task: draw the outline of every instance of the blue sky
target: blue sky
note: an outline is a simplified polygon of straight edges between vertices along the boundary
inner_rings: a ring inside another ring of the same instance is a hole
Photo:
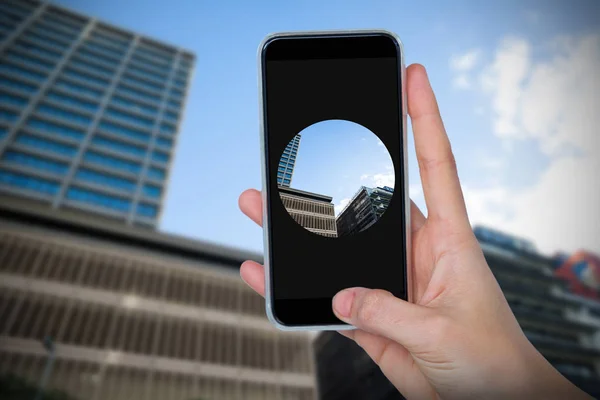
[[[370,187],[377,186],[387,186],[394,187],[394,179],[393,164],[389,152],[375,134],[361,125],[349,121],[339,120],[327,120],[312,125],[302,130],[291,186],[293,188],[326,195],[333,198],[332,202],[335,206],[336,214],[344,207],[362,185]]]
[[[261,252],[263,239],[259,228],[242,216],[237,207],[237,196],[246,188],[260,188],[256,53],[259,42],[270,32],[293,30],[382,28],[394,31],[403,39],[407,63],[419,62],[427,66],[455,152],[472,222],[486,223],[531,238],[547,252],[561,248],[569,251],[581,246],[600,251],[600,228],[590,227],[590,221],[597,221],[598,185],[590,185],[589,169],[596,166],[597,158],[585,153],[598,144],[591,132],[597,118],[590,104],[597,100],[598,77],[588,77],[600,61],[598,17],[600,2],[594,1],[440,1],[255,1],[61,0],[56,2],[78,11],[196,52],[197,64],[183,123],[161,228],[166,231]],[[416,163],[410,139],[410,188],[418,205],[423,206]],[[581,153],[578,157],[557,152],[570,146]],[[584,193],[573,201],[564,191]],[[572,171],[581,179],[570,179],[562,171]],[[585,122],[577,123],[571,116],[576,115]],[[578,106],[563,116],[562,111]],[[567,66],[575,64],[577,73]],[[541,201],[550,196],[552,202]]]

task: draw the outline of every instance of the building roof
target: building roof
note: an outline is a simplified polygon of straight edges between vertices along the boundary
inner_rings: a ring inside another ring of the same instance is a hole
[[[231,268],[238,268],[241,263],[246,260],[252,260],[262,263],[263,259],[261,254],[222,245],[158,231],[152,229],[126,225],[122,222],[80,211],[62,210],[53,209],[46,204],[23,198],[0,195],[0,219],[45,227],[62,231],[94,239],[98,239],[134,247],[139,249],[163,253],[193,260],[209,262]]]
[[[280,192],[291,195],[307,198],[314,200],[326,202],[330,203],[333,199],[332,197],[324,195],[306,191],[301,190],[283,186],[279,186],[278,188]]]

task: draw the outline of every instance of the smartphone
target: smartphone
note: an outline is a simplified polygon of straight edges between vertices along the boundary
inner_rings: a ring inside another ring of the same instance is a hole
[[[411,301],[410,234],[410,204],[407,181],[405,72],[402,45],[398,37],[389,31],[371,30],[367,31],[297,32],[272,34],[264,39],[258,50],[259,77],[260,139],[261,144],[266,313],[271,323],[281,330],[342,330],[354,328],[335,317],[331,300],[340,289],[357,286],[387,290],[403,300]]]

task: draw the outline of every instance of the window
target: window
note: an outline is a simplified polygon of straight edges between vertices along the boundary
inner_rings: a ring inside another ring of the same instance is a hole
[[[278,171],[285,172],[285,167],[281,167],[281,165],[278,169]]]
[[[181,98],[183,95],[183,91],[174,87],[172,87],[170,91],[171,96],[172,96],[176,99],[181,99]]]
[[[75,93],[91,96],[99,99],[102,95],[102,91],[85,87],[81,85],[69,82],[64,80],[60,80],[54,85],[57,87],[68,90]]]
[[[46,37],[53,37],[59,40],[64,41],[68,43],[72,41],[78,35],[73,32],[66,32],[46,23],[42,23],[38,22],[34,27],[29,30]]]
[[[75,177],[77,179],[95,184],[102,185],[131,192],[135,189],[135,182],[128,179],[122,178],[107,174],[87,169],[81,169],[76,172]]]
[[[158,59],[162,62],[168,64],[172,62],[173,61],[173,57],[171,55],[167,55],[163,53],[158,51],[154,51],[143,47],[138,47],[135,52],[136,54],[148,57],[154,59]]]
[[[79,32],[83,26],[84,22],[80,20],[69,15],[68,16],[61,12],[57,11],[50,11],[52,12],[43,14],[43,20],[47,21],[53,24],[59,25],[62,29],[71,31],[75,33]]]
[[[164,84],[167,77],[166,75],[147,71],[147,70],[130,65],[127,69],[126,72],[131,72],[138,75],[159,81],[163,83]]]
[[[46,99],[50,99],[55,102],[61,104],[74,107],[79,108],[93,112],[97,110],[98,106],[97,104],[90,102],[77,99],[70,96],[65,95],[55,92],[51,92],[46,95]]]
[[[180,108],[181,106],[181,102],[176,100],[170,99],[168,101],[168,105],[175,108]]]
[[[152,154],[152,158],[155,162],[156,161],[163,163],[167,163],[169,160],[169,155],[158,151],[154,151]]]
[[[147,66],[149,63],[148,64],[148,59],[135,53],[132,56],[132,60],[133,60],[137,63]],[[150,64],[152,65],[151,69],[159,71],[166,73],[168,73],[170,69],[169,66],[165,66],[156,64]]]
[[[86,203],[105,208],[122,212],[128,212],[131,205],[130,201],[119,197],[98,193],[90,190],[74,187],[68,189],[66,196],[67,199]]]
[[[62,155],[71,157],[75,154],[77,150],[75,147],[63,144],[58,143],[48,139],[43,139],[38,137],[23,133],[16,137],[16,143],[40,150],[54,153]]]
[[[21,108],[25,106],[28,102],[28,99],[23,97],[19,96],[12,95],[4,92],[0,92],[0,104],[7,104],[15,106]]]
[[[156,217],[157,212],[157,208],[156,206],[140,203],[137,207],[136,213],[139,215],[146,217],[152,218]]]
[[[23,37],[25,40],[51,48],[56,51],[62,53],[68,48],[68,44],[54,40],[48,38],[42,34],[37,33],[29,31],[24,34]]]
[[[141,165],[132,161],[128,161],[115,157],[102,154],[92,151],[88,151],[84,156],[84,161],[92,164],[99,165],[132,173],[136,174],[141,171]]]
[[[92,41],[88,40],[85,44],[85,48],[86,48],[101,52],[101,53],[105,53],[117,59],[119,59],[123,56],[124,52],[122,51],[117,50],[111,47],[106,46],[95,41]]]
[[[153,91],[161,91],[164,89],[161,85],[144,81],[140,79],[130,76],[132,75],[127,75],[123,77],[122,76],[121,80],[126,83],[135,86],[143,87],[144,88]]]
[[[58,183],[49,181],[44,179],[31,177],[23,174],[0,170],[0,184],[16,187],[22,189],[29,190],[51,195],[55,195],[58,191],[60,187]]]
[[[153,185],[151,185],[145,184],[143,188],[143,192],[145,196],[156,198],[160,197],[161,193],[161,188]]]
[[[168,124],[162,123],[160,126],[160,132],[163,133],[170,135],[174,134],[175,132],[175,128],[172,126]]]
[[[35,44],[23,41],[18,41],[13,47],[17,49],[25,52],[28,54],[33,54],[57,60],[61,57],[61,53],[58,51],[54,51],[40,45]]]
[[[145,92],[140,91],[127,86],[122,86],[121,84],[118,88],[118,91],[134,97],[139,98],[146,101],[147,102],[152,102],[158,104],[161,100],[159,96],[148,94]]]
[[[7,135],[8,129],[4,127],[0,126],[0,140],[4,138]]]
[[[0,77],[0,85],[6,87],[19,91],[26,93],[31,94],[37,91],[37,87],[33,85],[21,82],[11,78]]]
[[[128,113],[113,109],[114,108],[110,108],[106,110],[106,115],[110,116],[114,118],[134,124],[143,126],[147,128],[152,129],[154,124],[152,119],[135,116]]]
[[[138,146],[131,145],[123,143],[119,141],[114,140],[105,138],[100,136],[96,136],[92,139],[92,143],[101,147],[114,151],[129,154],[140,157],[143,157],[145,154],[145,149]]]
[[[108,45],[109,46],[118,47],[121,51],[125,51],[128,47],[130,42],[130,39],[122,37],[117,37],[111,34],[104,34],[97,31],[93,31],[90,37],[96,42]]]
[[[19,115],[15,112],[2,109],[0,109],[0,121],[3,121],[7,122],[12,123],[16,121]]]
[[[80,140],[85,134],[81,131],[67,127],[54,123],[48,122],[44,120],[36,118],[33,118],[27,121],[26,126],[45,133],[54,134],[68,138],[73,139]]]
[[[11,64],[0,64],[0,73],[3,73],[7,74],[21,77],[32,80],[38,81],[42,81],[46,79],[46,74],[31,71],[15,65]]]
[[[170,148],[172,145],[172,140],[170,139],[159,137],[157,137],[156,142],[159,146]]]
[[[130,128],[126,128],[106,121],[101,121],[98,127],[103,131],[141,141],[148,141],[150,137],[149,134],[135,130]]]
[[[186,84],[185,80],[179,79],[175,79],[173,83],[178,87],[183,89],[184,87],[185,89],[185,84]]]
[[[292,175],[289,173],[287,173],[286,172],[285,177],[291,179]]]
[[[65,174],[68,169],[68,164],[49,160],[39,157],[15,151],[8,151],[3,155],[2,160],[7,163],[20,165],[35,169],[40,169],[44,171],[61,175]]]
[[[21,63],[46,70],[50,69],[54,66],[54,62],[43,61],[37,58],[31,57],[17,52],[9,51],[3,59],[17,63]]]
[[[277,177],[279,178],[283,178],[283,174],[284,176],[283,172],[278,172]]]
[[[92,83],[104,87],[109,84],[108,80],[90,76],[90,75],[76,71],[72,69],[67,69],[62,72],[62,76],[83,81],[87,83]]]
[[[65,120],[71,122],[76,122],[84,125],[88,125],[91,121],[91,117],[86,116],[69,111],[64,110],[60,108],[52,106],[48,104],[42,104],[37,107],[37,112],[57,118]]]
[[[292,182],[288,179],[284,179],[284,184],[288,184],[288,185]]]
[[[169,111],[166,111],[165,116],[165,118],[173,122],[177,122],[178,118],[179,117],[177,113]]]
[[[98,55],[98,53],[91,52],[82,47],[78,49],[77,54],[78,58],[85,60],[96,62],[99,64],[104,65],[111,70],[115,71],[119,64],[118,60],[111,59]]]
[[[84,70],[88,70],[92,71],[97,74],[100,74],[108,78],[112,77],[113,73],[112,71],[108,69],[85,61],[72,59],[69,63],[69,67],[70,66],[76,67]]]
[[[165,176],[165,172],[162,170],[158,168],[154,167],[150,167],[150,168],[148,171],[148,177],[158,180],[164,180]]]
[[[144,112],[152,114],[157,113],[159,108],[135,102],[122,97],[116,96],[111,99],[111,104],[122,106],[137,112]]]

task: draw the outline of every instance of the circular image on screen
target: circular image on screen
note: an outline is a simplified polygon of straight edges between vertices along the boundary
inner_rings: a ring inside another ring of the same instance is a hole
[[[375,134],[361,125],[344,120],[326,120],[309,126],[292,138],[281,155],[277,169],[277,181],[280,197],[285,208],[294,221],[310,232],[326,237],[337,238],[356,234],[367,229],[375,224],[385,212],[393,196],[395,180],[393,163],[388,150]]]

